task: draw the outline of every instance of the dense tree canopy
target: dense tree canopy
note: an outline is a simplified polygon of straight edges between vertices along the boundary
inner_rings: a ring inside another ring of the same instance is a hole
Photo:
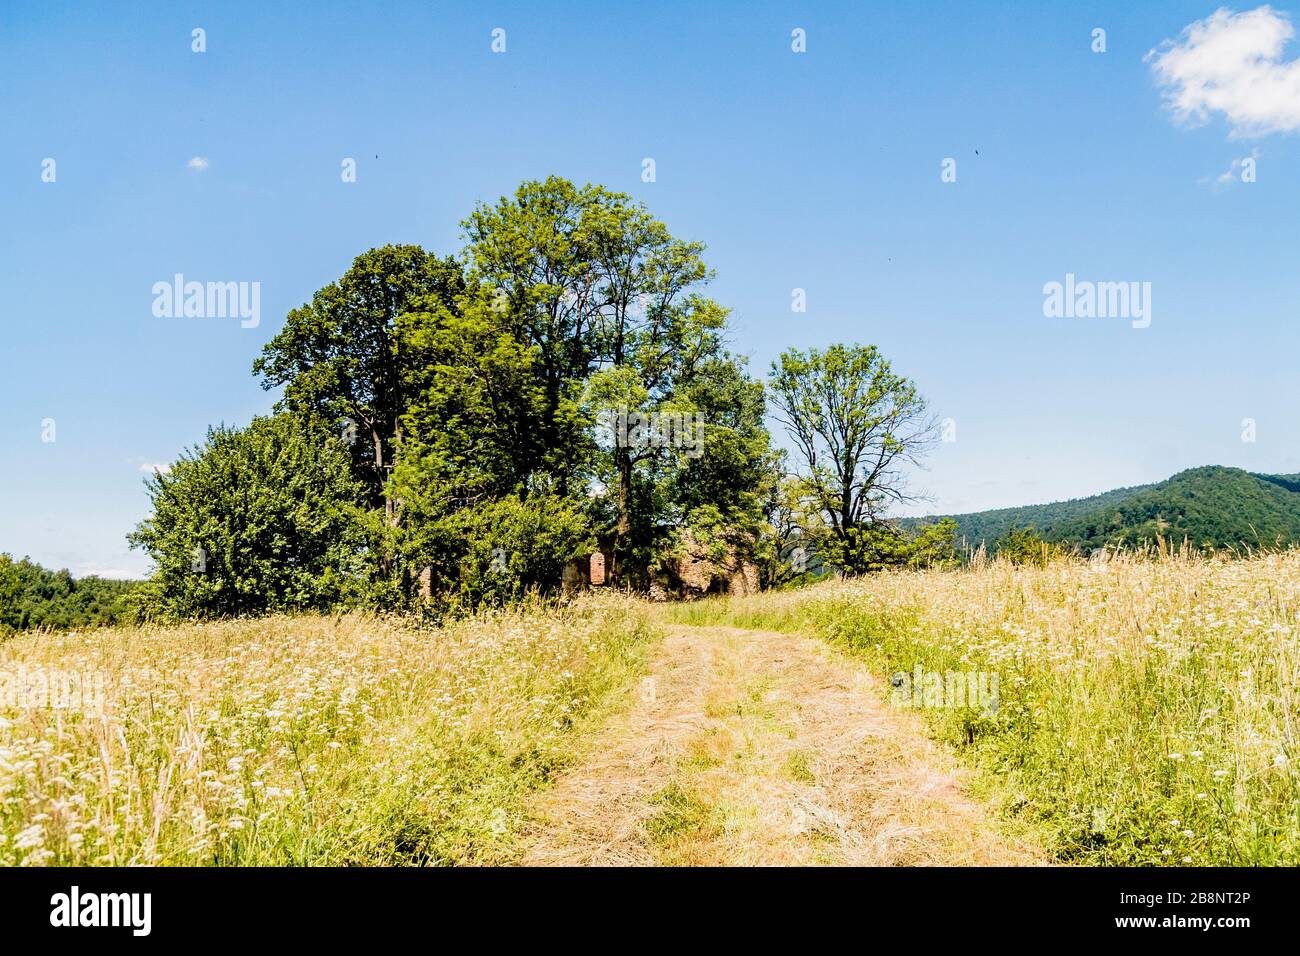
[[[587,497],[592,486],[601,490],[592,506],[601,532],[611,532],[615,578],[637,582],[677,541],[666,529],[687,523],[692,509],[681,493],[708,473],[718,477],[726,462],[735,468],[724,501],[729,512],[747,508],[746,523],[752,526],[759,518],[752,485],[768,454],[760,386],[753,385],[750,404],[738,403],[737,383],[746,381],[740,365],[722,346],[728,311],[701,293],[711,274],[703,260],[703,244],[675,239],[665,225],[624,195],[555,178],[522,184],[513,196],[479,206],[464,223],[473,280],[487,285],[504,333],[531,351],[538,403],[536,478],[562,496]],[[601,420],[616,422],[605,443],[594,441],[594,426]],[[652,421],[661,427],[627,429],[627,422]],[[680,426],[677,441],[663,423]]]
[[[253,366],[266,388],[284,386],[283,408],[313,414],[346,431],[357,455],[355,463],[373,504],[382,504],[391,519],[396,505],[382,494],[402,439],[402,417],[412,398],[410,387],[419,370],[406,346],[410,332],[399,324],[410,315],[431,315],[452,307],[464,286],[460,266],[452,259],[439,259],[416,246],[386,246],[361,254],[342,278],[317,292],[311,302],[291,311],[281,332],[269,343]]]
[[[443,609],[502,602],[559,587],[567,563],[598,548],[612,554],[612,583],[641,590],[662,579],[684,555],[763,565],[762,580],[775,583],[789,548],[773,502],[800,498],[800,534],[821,549],[873,532],[882,506],[897,490],[896,467],[916,453],[922,400],[873,349],[836,346],[824,353],[787,353],[772,385],[801,448],[828,439],[832,455],[815,460],[792,487],[766,427],[767,390],[727,348],[728,309],[704,294],[711,277],[701,243],[677,238],[641,204],[622,194],[553,177],[524,183],[512,194],[473,209],[463,223],[466,246],[460,258],[441,258],[416,246],[386,246],[360,254],[343,276],[293,311],[253,366],[265,387],[284,389],[275,415],[241,430],[221,428],[149,486],[155,512],[132,537],[159,565],[141,600],[157,613],[186,616],[328,606],[357,600],[397,608],[428,598]],[[854,478],[840,497],[832,486],[842,464]],[[203,571],[190,567],[197,548],[206,556]],[[823,404],[815,415],[807,397],[815,393]]]

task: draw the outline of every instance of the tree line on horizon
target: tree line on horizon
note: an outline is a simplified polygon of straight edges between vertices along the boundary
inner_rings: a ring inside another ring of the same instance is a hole
[[[0,636],[17,631],[40,629],[62,630],[115,624],[130,614],[128,596],[139,582],[88,576],[75,579],[68,570],[49,570],[27,559],[16,560],[0,552]]]
[[[1022,551],[1027,531],[1058,552],[1071,551],[1086,555],[1101,549],[1137,551],[1185,546],[1204,553],[1241,554],[1292,547],[1300,542],[1300,476],[1255,473],[1239,468],[1210,465],[1187,469],[1157,483],[1120,488],[1085,498],[947,516],[957,523],[957,536],[969,548],[985,547],[999,554]]]

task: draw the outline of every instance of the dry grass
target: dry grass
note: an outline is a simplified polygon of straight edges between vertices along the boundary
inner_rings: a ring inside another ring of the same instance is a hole
[[[997,801],[1007,815],[1045,832],[1058,859],[1096,863],[1297,865],[1300,861],[1300,738],[1300,553],[1290,552],[1223,561],[1183,553],[1152,560],[1124,555],[1098,562],[1059,560],[1042,569],[997,563],[967,570],[889,573],[797,591],[705,602],[673,610],[675,620],[814,632],[867,662],[881,678],[919,666],[928,672],[990,670],[1000,677],[1000,704],[994,716],[967,709],[922,710],[934,735],[954,746],[978,771],[979,791]]]
[[[953,758],[928,740],[916,716],[890,710],[882,701],[882,687],[862,665],[833,654],[823,643],[796,635],[717,628],[674,628],[651,663],[652,691],[593,741],[591,756],[563,776],[538,802],[539,822],[527,863],[600,865],[1016,864],[1037,862],[1032,851],[996,832],[982,806],[965,797]]]
[[[590,725],[633,678],[650,632],[641,609],[629,602],[591,601],[571,609],[495,615],[433,632],[374,617],[283,617],[158,629],[117,629],[78,635],[31,634],[0,645],[0,668],[10,700],[0,699],[0,865],[485,863],[515,860],[523,800],[570,760],[578,727]],[[104,713],[50,708],[31,694],[33,675],[84,674],[103,681]],[[28,686],[15,702],[19,672]]]
[[[283,618],[69,635],[29,634],[0,645],[0,865],[540,863],[722,864],[1087,862],[1294,865],[1300,862],[1300,552],[1226,561],[1182,555],[1029,568],[996,564],[958,571],[890,573],[798,591],[664,608],[656,613],[676,623],[654,655],[646,689],[637,684],[655,630],[646,605],[610,599],[485,617],[433,632],[365,616]],[[992,670],[1000,679],[998,708],[902,708],[889,700],[888,676],[920,665],[926,671]],[[104,712],[54,708],[30,697],[51,674],[103,680]]]

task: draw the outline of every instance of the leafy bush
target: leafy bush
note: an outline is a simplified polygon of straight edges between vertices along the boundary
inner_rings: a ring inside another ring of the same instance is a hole
[[[413,563],[425,562],[432,570],[434,595],[443,609],[471,609],[482,605],[501,606],[530,592],[546,593],[558,587],[566,562],[594,548],[586,516],[573,501],[550,494],[523,499],[512,496],[461,509],[440,521],[425,540],[427,549]]]
[[[173,619],[326,608],[358,600],[363,593],[366,543],[357,505],[364,491],[351,475],[350,452],[342,440],[322,435],[294,415],[256,418],[247,429],[210,428],[206,442],[183,455],[167,475],[157,474],[147,482],[154,513],[129,536],[132,546],[146,550],[158,567],[154,575],[136,596],[138,614]]]
[[[995,555],[1015,565],[1032,565],[1038,567],[1045,567],[1053,557],[1058,556],[1064,552],[1060,545],[1043,540],[1032,527],[1020,528],[1013,527],[1007,535],[995,544]]]
[[[852,573],[868,573],[890,568],[952,567],[959,563],[955,542],[956,524],[949,518],[923,525],[909,530],[892,523],[880,522],[845,529],[838,535],[824,534],[820,548],[827,563]]]

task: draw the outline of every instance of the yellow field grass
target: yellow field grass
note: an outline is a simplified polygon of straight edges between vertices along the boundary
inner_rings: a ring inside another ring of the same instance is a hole
[[[976,795],[1057,862],[1154,865],[1300,864],[1300,551],[1229,560],[1184,555],[1055,561],[1042,568],[993,563],[960,570],[891,572],[798,590],[659,607],[609,597],[488,615],[433,631],[373,616],[293,617],[69,634],[28,634],[0,644],[0,865],[261,864],[487,864],[519,862],[536,832],[536,794],[591,748],[594,733],[615,711],[625,713],[657,629],[653,620],[811,634],[867,666],[883,699],[896,673],[995,674],[999,696],[993,709],[923,700],[917,725],[951,747],[967,767]],[[819,750],[833,750],[836,727],[893,726],[864,712],[836,716],[821,709],[815,725]],[[767,753],[772,788],[814,784]],[[816,691],[791,677],[780,699],[805,713]],[[748,636],[739,660],[791,660]],[[758,673],[737,675],[736,695],[758,680]]]
[[[373,617],[284,617],[162,628],[104,630],[80,635],[28,634],[0,646],[0,865],[497,863],[515,860],[524,799],[570,759],[575,727],[599,718],[601,705],[618,695],[637,668],[649,630],[640,606],[628,601],[588,600],[570,608],[491,615],[432,632]],[[51,688],[76,691],[71,700],[49,698]]]
[[[866,658],[881,677],[902,673],[992,672],[999,677],[1000,699],[995,714],[971,708],[923,707],[933,732],[959,750],[980,772],[983,789],[1005,812],[1046,833],[1050,851],[1060,860],[1107,864],[1228,864],[1295,865],[1300,862],[1300,645],[1300,553],[1293,551],[1228,561],[1181,554],[1156,558],[1116,555],[1105,561],[1059,560],[1039,569],[996,562],[962,570],[885,573],[801,590],[702,602],[672,612],[682,622],[807,631]]]

